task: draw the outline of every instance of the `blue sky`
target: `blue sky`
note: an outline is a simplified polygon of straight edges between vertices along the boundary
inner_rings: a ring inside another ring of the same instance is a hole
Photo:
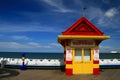
[[[57,36],[61,34],[61,32],[65,30],[77,20],[81,17],[83,16],[83,7],[86,6],[87,8],[84,14],[86,18],[90,21],[98,28],[102,31],[103,31],[105,35],[109,35],[112,37],[108,40],[103,41],[100,45],[100,52],[110,52],[111,50],[115,50],[120,51],[120,4],[119,6],[120,0],[0,0],[0,51],[25,52],[63,52],[63,48],[57,41]]]

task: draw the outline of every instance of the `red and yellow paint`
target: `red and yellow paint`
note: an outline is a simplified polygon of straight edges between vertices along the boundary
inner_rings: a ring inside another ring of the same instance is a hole
[[[25,62],[25,54],[23,52],[22,57],[22,59],[21,70],[25,70],[26,69]]]
[[[81,18],[66,30],[67,31],[65,31],[61,33],[63,34],[58,36],[58,40],[61,45],[63,45],[64,49],[64,59],[65,65],[66,75],[79,74],[93,74],[95,75],[100,74],[99,63],[99,45],[103,40],[111,38],[109,36],[105,36],[104,37],[103,32],[102,32],[98,29],[90,22],[84,17]],[[87,52],[87,57],[86,55]]]

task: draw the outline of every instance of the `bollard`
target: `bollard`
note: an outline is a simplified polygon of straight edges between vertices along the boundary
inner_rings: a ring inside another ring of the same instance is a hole
[[[7,61],[3,60],[1,62],[1,68],[2,70],[5,66],[6,62]]]
[[[22,59],[21,70],[25,70],[26,68],[26,66],[24,62],[25,60],[25,53],[22,54]]]

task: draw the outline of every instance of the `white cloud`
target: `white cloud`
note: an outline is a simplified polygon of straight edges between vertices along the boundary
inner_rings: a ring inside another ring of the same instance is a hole
[[[94,21],[94,23],[92,23],[98,27],[99,27],[99,26],[103,28],[104,27],[108,29],[109,28],[115,28],[113,29],[118,28],[119,30],[119,24],[120,26],[119,19],[120,19],[118,15],[117,14],[119,13],[118,9],[114,8],[111,8],[106,11],[105,11],[98,7],[89,7],[89,8],[86,13],[86,17],[87,16],[89,20]]]
[[[26,24],[10,24],[6,23],[4,24],[0,24],[0,32],[35,32],[33,31],[38,32],[57,32],[61,31],[59,32],[63,31],[63,29],[59,27],[53,27],[55,26],[50,27],[52,26],[47,26],[36,23]],[[24,38],[25,38],[25,37],[24,36]]]
[[[118,47],[119,48],[108,46],[100,46],[100,52],[108,52],[108,53],[112,51],[116,51],[120,52],[120,48]]]
[[[113,28],[113,26],[108,26],[112,24],[111,21],[112,23],[112,19],[110,19],[104,16],[103,15],[100,19],[99,17],[97,24],[98,24],[102,27],[106,26],[110,28],[110,27]]]
[[[106,27],[108,29],[112,28],[113,29],[119,29],[119,25],[120,25],[119,21],[120,19],[118,15],[117,14],[119,13],[118,9],[114,8],[111,8],[109,9],[105,12],[102,11],[102,13],[101,17],[98,18],[97,24],[102,27]]]
[[[51,46],[58,47],[63,47],[58,43],[50,43]]]
[[[89,7],[89,8],[85,14],[91,22],[92,21],[94,20],[94,23],[92,24],[96,25],[100,25],[98,26],[96,27],[102,26],[106,26],[110,24],[109,21],[110,23],[110,19],[108,19],[105,15],[105,13],[101,8],[97,7]]]
[[[0,48],[15,48],[13,49],[22,48],[28,48],[28,46],[20,44],[21,43],[13,42],[0,42]]]
[[[42,46],[38,43],[34,42],[30,42],[26,44],[32,47],[36,47],[41,48]]]
[[[47,45],[41,45],[38,43],[34,42],[31,42],[27,43],[27,45],[33,48],[51,48],[51,46]]]
[[[44,45],[40,45],[39,43],[33,42],[24,43],[23,45],[23,43],[13,42],[0,42],[0,48],[4,48],[8,49],[6,48],[17,49],[27,49],[31,48],[29,49],[42,48],[51,48],[51,47],[47,45],[48,46]]]
[[[27,52],[32,51],[36,52],[37,51],[39,52],[44,51],[42,52],[50,51],[54,51],[52,52],[56,51],[55,52],[63,51],[63,47],[62,47],[57,43],[43,44],[41,44],[37,42],[29,42],[25,43],[13,42],[0,42],[0,51],[4,50],[7,51],[21,51],[25,52],[23,51]]]
[[[29,37],[25,36],[12,36],[13,39],[18,40],[31,40]]]
[[[40,43],[34,42],[29,42],[24,45],[26,45],[30,47],[31,48],[53,48],[49,45],[41,45]]]
[[[111,49],[111,47],[109,46],[100,46],[101,50],[102,48],[107,49]]]
[[[52,10],[58,12],[64,13],[71,12],[75,12],[73,10],[65,8],[65,6],[63,4],[62,0],[42,0],[43,2],[47,4],[51,7],[52,7]]]
[[[109,4],[110,2],[110,0],[102,0],[103,2],[104,3]]]
[[[111,8],[105,12],[105,16],[109,18],[113,17],[117,14],[119,13],[117,9],[115,8]]]
[[[91,20],[95,19],[93,18],[98,18],[98,19],[102,17],[103,17],[104,13],[105,12],[101,11],[103,10],[97,7],[89,7],[86,11],[85,16],[86,16]]]

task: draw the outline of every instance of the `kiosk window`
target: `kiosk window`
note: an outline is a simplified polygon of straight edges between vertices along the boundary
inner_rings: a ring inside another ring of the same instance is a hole
[[[82,49],[75,49],[75,60],[82,60]]]
[[[89,49],[84,49],[84,60],[90,60],[91,50]]]

